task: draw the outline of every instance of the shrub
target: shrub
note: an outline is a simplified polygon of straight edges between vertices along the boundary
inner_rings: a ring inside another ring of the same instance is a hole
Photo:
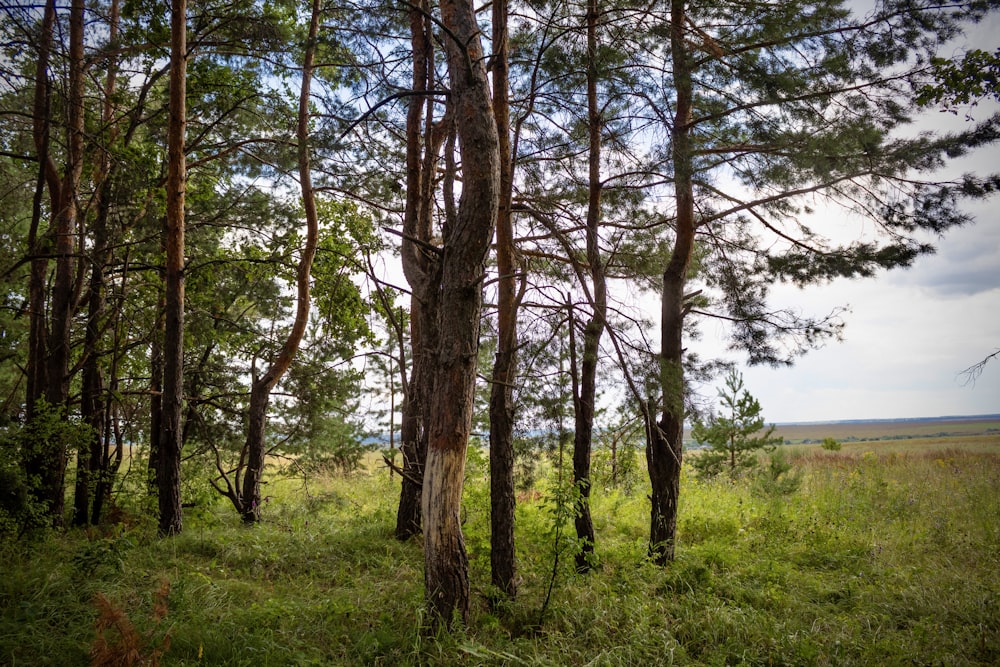
[[[823,439],[821,446],[824,450],[833,451],[840,451],[842,447],[841,443],[832,437],[828,437]]]
[[[64,419],[60,410],[49,406],[44,400],[39,400],[35,407],[35,415],[32,421],[10,427],[0,435],[0,534],[7,533],[22,534],[48,524],[48,502],[39,498],[40,480],[27,476],[21,464],[28,456],[42,454],[56,456],[60,450],[74,452],[83,444],[89,443],[93,433],[89,425]]]
[[[788,460],[785,450],[778,448],[769,457],[768,466],[758,472],[754,481],[754,486],[759,493],[769,496],[780,496],[789,495],[798,490],[802,482],[802,472],[798,470],[793,471],[793,466]]]
[[[637,448],[627,443],[620,443],[613,459],[611,450],[607,448],[601,448],[594,452],[592,461],[591,478],[595,486],[621,489],[626,495],[630,495],[637,484],[642,483],[644,471],[640,465]]]

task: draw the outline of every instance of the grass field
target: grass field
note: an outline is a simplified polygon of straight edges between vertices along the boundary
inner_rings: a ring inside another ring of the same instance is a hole
[[[475,600],[470,625],[447,637],[423,635],[422,549],[419,541],[402,544],[392,538],[397,485],[381,467],[357,475],[312,480],[306,488],[294,480],[272,481],[265,524],[247,530],[227,505],[214,501],[189,511],[183,535],[162,541],[134,509],[109,530],[48,535],[33,544],[9,539],[0,545],[0,665],[87,665],[95,654],[113,657],[124,649],[173,665],[1000,665],[1000,434],[849,443],[839,453],[801,444],[784,448],[802,480],[798,490],[783,496],[752,479],[707,482],[683,476],[677,560],[665,569],[645,561],[649,505],[641,475],[632,489],[595,486],[593,504],[599,564],[589,576],[572,572],[573,540],[556,533],[552,470],[539,476],[539,497],[517,507],[520,597],[499,611],[489,609],[488,497],[483,456],[470,456],[464,523]],[[550,603],[541,617],[556,554],[560,555]]]
[[[867,441],[872,440],[912,439],[966,436],[1000,436],[1000,419],[991,418],[966,418],[923,420],[819,423],[777,425],[776,434],[793,443],[799,443],[805,440],[821,441],[825,438],[830,437],[840,441],[849,440]]]

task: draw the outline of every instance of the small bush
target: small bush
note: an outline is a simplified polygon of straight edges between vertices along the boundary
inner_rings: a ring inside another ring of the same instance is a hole
[[[626,495],[630,495],[637,484],[641,484],[645,472],[640,465],[637,449],[633,446],[626,444],[622,444],[618,448],[613,459],[611,449],[601,448],[594,452],[592,460],[591,478],[595,487],[621,489]]]
[[[757,466],[759,451],[771,451],[784,440],[774,434],[775,426],[766,428],[760,404],[744,387],[742,375],[734,371],[727,376],[724,389],[718,390],[723,408],[723,414],[709,416],[707,421],[696,420],[692,428],[692,439],[708,447],[692,461],[692,466],[702,478],[714,477],[727,470],[732,480]]]
[[[798,490],[802,482],[802,472],[797,470],[793,472],[793,466],[788,460],[784,450],[778,447],[769,457],[769,462],[767,467],[758,471],[754,481],[755,487],[759,493],[769,496],[783,496],[792,494]]]
[[[64,420],[61,410],[49,406],[41,399],[35,405],[35,414],[32,421],[10,427],[0,435],[0,534],[23,534],[42,527],[49,522],[49,503],[43,496],[41,479],[27,475],[22,464],[31,457],[60,457],[60,451],[71,452],[76,451],[80,444],[89,442],[93,433],[90,427],[77,421]]]
[[[823,439],[821,446],[824,450],[833,451],[840,451],[842,447],[841,443],[832,437],[828,437]]]

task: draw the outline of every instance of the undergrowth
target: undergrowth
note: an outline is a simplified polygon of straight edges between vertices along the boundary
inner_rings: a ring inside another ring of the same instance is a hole
[[[271,483],[262,525],[247,529],[222,501],[192,511],[180,536],[160,540],[149,522],[134,521],[100,532],[74,531],[0,543],[0,665],[158,664],[163,665],[826,665],[908,664],[989,665],[1000,661],[1000,456],[947,449],[911,455],[849,449],[831,453],[817,448],[789,450],[799,488],[770,493],[755,479],[702,481],[683,476],[677,560],[663,569],[646,561],[647,489],[595,486],[592,496],[598,566],[587,576],[575,573],[572,556],[562,556],[544,618],[538,621],[551,579],[554,552],[573,545],[553,541],[559,498],[554,471],[543,471],[516,511],[520,596],[499,610],[490,609],[487,488],[475,458],[468,477],[464,517],[475,601],[469,626],[449,635],[423,636],[422,546],[418,540],[400,544],[392,537],[398,478],[390,483],[386,470],[311,481],[307,493],[292,480]],[[117,656],[131,647],[134,662],[96,662],[97,655]]]

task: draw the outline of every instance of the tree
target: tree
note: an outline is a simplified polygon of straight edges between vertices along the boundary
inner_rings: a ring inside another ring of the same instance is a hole
[[[90,255],[90,276],[87,292],[87,316],[84,340],[80,413],[82,420],[91,426],[92,435],[86,447],[81,447],[77,454],[77,476],[74,497],[74,524],[99,524],[104,504],[111,492],[111,479],[121,460],[121,450],[114,466],[106,445],[110,429],[101,356],[102,330],[105,325],[107,282],[106,273],[111,260],[110,200],[111,194],[110,180],[119,163],[112,161],[112,149],[120,130],[116,115],[117,59],[110,58],[102,89],[101,126],[104,134],[93,174],[96,213],[92,221],[93,245]],[[115,42],[119,37],[120,9],[118,0],[112,0],[109,18],[109,42]],[[116,369],[112,369],[109,380],[112,387],[116,384]]]
[[[0,10],[3,86],[0,90],[3,234],[4,323],[2,362],[3,412],[20,421],[19,409],[66,387],[68,394],[52,409],[92,426],[91,436],[66,452],[63,439],[27,454],[20,463],[39,481],[38,498],[61,517],[54,500],[65,497],[63,474],[76,453],[74,522],[98,522],[114,487],[112,477],[128,443],[150,446],[151,491],[156,494],[165,411],[159,409],[164,393],[167,180],[178,151],[166,149],[171,128],[169,70],[170,20],[155,3],[91,3],[6,3]],[[295,177],[294,127],[286,121],[293,103],[282,85],[298,67],[287,67],[297,31],[291,3],[204,3],[186,16],[185,116],[183,206],[169,205],[171,215],[183,211],[184,253],[169,252],[185,292],[170,305],[184,317],[183,327],[171,326],[173,338],[184,343],[177,367],[186,370],[175,394],[183,405],[176,424],[192,483],[211,473],[216,444],[226,470],[243,432],[251,358],[271,361],[278,353],[289,321],[283,287],[295,279],[294,252],[301,240],[287,230],[301,212],[280,184]],[[339,303],[310,324],[302,363],[290,368],[274,426],[290,449],[301,447],[304,434],[321,423],[332,433],[339,425],[333,413],[351,402],[358,376],[330,366],[352,353],[363,323],[348,273],[357,253],[337,240],[326,244],[328,274],[321,283]],[[302,395],[319,386],[337,389],[300,411]],[[356,213],[324,217],[328,239],[342,218],[368,219]],[[349,334],[330,342],[318,334],[323,328]],[[314,101],[341,83],[330,76],[327,89],[316,91]],[[343,53],[324,41],[329,63]],[[150,420],[135,418],[148,404]],[[63,233],[72,207],[71,232]],[[70,82],[82,78],[83,91]],[[85,131],[73,130],[83,118]]]
[[[450,131],[451,116],[435,120],[435,97],[437,82],[433,33],[434,26],[429,3],[411,4],[408,15],[412,56],[411,97],[405,122],[405,145],[406,196],[401,247],[402,269],[411,289],[410,312],[410,378],[405,390],[401,426],[402,477],[395,532],[397,539],[405,540],[420,533],[422,526],[421,503],[423,479],[426,460],[429,419],[429,402],[432,389],[432,367],[438,339],[439,287],[441,278],[440,249],[434,242],[434,201],[435,173],[443,140]]]
[[[543,300],[563,305],[562,292],[569,288],[575,296],[566,313],[572,315],[571,330],[580,347],[572,351],[569,371],[573,376],[574,412],[573,479],[579,493],[574,524],[581,549],[576,564],[581,573],[591,567],[595,536],[588,504],[591,490],[590,469],[598,392],[607,378],[604,346],[609,338],[622,364],[628,344],[620,344],[634,334],[641,337],[641,326],[634,318],[635,309],[616,302],[609,285],[622,276],[636,276],[635,250],[649,251],[648,211],[644,210],[641,175],[646,173],[643,107],[647,104],[642,58],[620,45],[630,43],[647,9],[626,2],[601,5],[583,2],[548,5],[533,20],[538,24],[529,32],[524,18],[517,34],[520,78],[516,90],[522,155],[516,155],[520,169],[515,210],[522,213],[520,253],[541,276],[530,281]]]
[[[303,66],[297,123],[298,167],[303,206],[307,225],[306,239],[300,255],[297,272],[297,307],[293,325],[278,355],[262,375],[253,379],[251,388],[246,446],[247,465],[241,494],[232,500],[238,501],[238,508],[246,524],[258,521],[261,502],[260,484],[266,455],[265,428],[271,391],[288,369],[294,358],[308,326],[310,307],[310,272],[317,249],[319,234],[319,222],[311,175],[309,146],[310,94],[321,9],[321,0],[313,0]]]
[[[759,402],[744,387],[742,374],[732,370],[725,380],[725,388],[718,391],[722,406],[720,415],[711,414],[707,421],[696,421],[692,429],[692,438],[698,443],[707,445],[708,449],[699,453],[692,464],[701,477],[713,477],[727,469],[731,478],[735,479],[740,473],[756,466],[758,452],[769,451],[782,442],[782,438],[773,436],[776,427],[772,425],[764,431],[764,420]]]
[[[433,373],[427,458],[423,479],[422,510],[424,524],[425,592],[433,624],[450,625],[456,615],[465,623],[468,619],[470,599],[467,557],[462,534],[460,510],[465,458],[472,417],[485,261],[495,226],[499,196],[499,139],[491,105],[489,85],[474,7],[470,0],[444,0],[441,4],[441,24],[446,33],[445,42],[450,84],[450,101],[456,120],[461,159],[462,191],[455,217],[445,226],[441,262],[439,337]]]
[[[998,140],[996,116],[965,132],[933,137],[902,134],[911,117],[910,81],[936,47],[957,33],[963,21],[982,16],[980,5],[886,2],[867,17],[854,17],[840,4],[799,2],[778,5],[717,2],[707,7],[672,0],[669,20],[662,26],[669,43],[670,82],[662,94],[674,117],[661,120],[670,133],[663,170],[673,184],[673,246],[662,274],[659,420],[650,420],[647,456],[652,486],[650,550],[657,563],[673,559],[687,385],[683,335],[686,317],[717,316],[732,324],[732,347],[746,352],[751,363],[782,364],[840,331],[837,314],[813,319],[767,307],[768,286],[779,280],[803,286],[836,278],[870,277],[880,270],[907,266],[934,247],[917,237],[920,232],[941,233],[968,220],[957,205],[962,199],[988,197],[1000,184],[996,176],[935,180],[933,173],[945,160]],[[843,232],[806,226],[816,198],[847,211],[843,221],[863,219],[874,225],[853,241],[843,242]],[[711,294],[707,305],[693,301],[700,290],[687,290],[696,249],[702,248],[701,279]]]
[[[498,136],[500,190],[496,225],[497,297],[497,349],[492,372],[489,401],[491,518],[491,582],[501,596],[512,598],[516,595],[514,524],[515,497],[514,488],[514,442],[513,431],[515,420],[513,389],[517,376],[517,317],[519,301],[512,204],[514,166],[511,147],[509,69],[508,0],[495,0],[492,9],[492,61],[493,107]]]
[[[32,255],[29,295],[31,317],[27,366],[26,412],[29,423],[35,416],[35,404],[42,399],[66,418],[70,393],[71,324],[75,308],[75,240],[80,222],[80,184],[84,161],[84,1],[76,0],[70,4],[67,76],[66,81],[64,167],[60,176],[52,134],[50,60],[53,49],[53,33],[58,19],[55,2],[45,2],[35,72],[33,115],[33,138],[39,167],[29,240],[29,251]],[[41,443],[27,454],[24,464],[28,476],[38,481],[33,490],[38,501],[46,504],[54,525],[62,526],[65,501],[65,473],[69,455],[64,442]],[[49,196],[48,210],[50,223],[44,238],[38,234],[43,210],[43,192],[47,188]],[[55,258],[55,276],[47,290],[48,259]]]
[[[187,45],[187,0],[171,0],[170,83],[166,196],[165,240],[166,258],[164,277],[165,311],[163,361],[162,431],[151,435],[159,438],[157,466],[157,479],[159,514],[159,530],[162,535],[180,534],[182,527],[180,470],[183,435],[182,429],[184,376],[185,202],[187,173],[185,149],[187,110],[186,82],[188,50]]]

